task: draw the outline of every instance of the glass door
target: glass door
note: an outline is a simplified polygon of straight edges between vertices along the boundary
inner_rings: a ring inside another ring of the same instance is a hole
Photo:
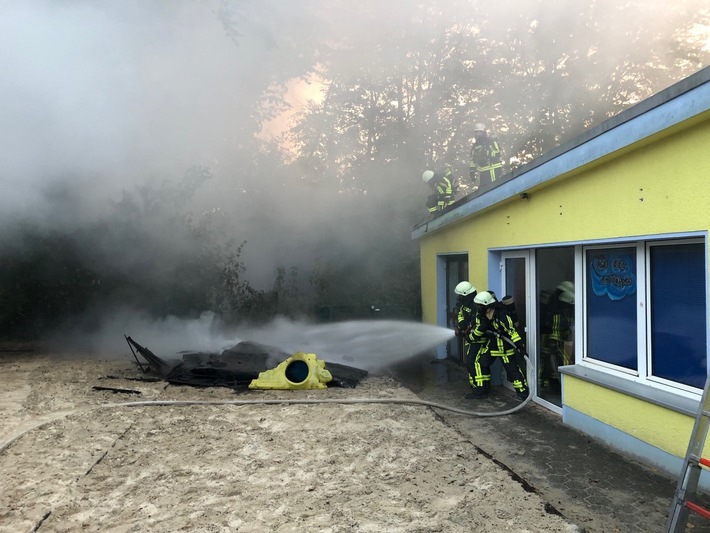
[[[446,307],[447,327],[451,329],[455,328],[457,324],[458,307],[457,306],[457,296],[454,291],[455,288],[460,281],[468,280],[468,255],[455,255],[446,257]],[[447,342],[447,357],[455,360],[461,364],[465,364],[464,343],[462,337],[455,337]]]
[[[535,257],[537,312],[536,328],[537,338],[536,343],[537,397],[561,409],[562,403],[561,379],[558,370],[559,366],[573,364],[575,357],[574,337],[575,271],[575,249],[572,245],[564,247],[544,248],[536,250]]]
[[[502,279],[503,295],[499,299],[506,307],[510,313],[516,325],[517,330],[526,347],[532,346],[528,329],[529,313],[528,309],[529,295],[529,251],[522,252],[507,252],[502,255]],[[520,355],[518,363],[523,372],[527,373],[527,365],[524,358]],[[512,388],[512,384],[508,381],[505,371],[502,371],[502,379],[505,386]],[[533,391],[533,384],[529,384],[529,388]]]

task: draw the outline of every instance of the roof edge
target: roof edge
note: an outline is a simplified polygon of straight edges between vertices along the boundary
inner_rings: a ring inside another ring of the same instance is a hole
[[[478,191],[459,200],[444,211],[428,218],[412,226],[412,241],[479,211],[524,192],[530,188],[612,152],[643,139],[710,109],[710,67],[706,67],[661,91],[634,105],[544,154],[503,177],[500,183],[482,192]],[[642,128],[629,128],[632,122],[703,86],[707,88],[693,101],[694,105],[677,105],[673,112],[651,120]],[[593,141],[597,146],[591,149],[585,147],[585,156],[581,158],[570,157],[570,161],[576,161],[576,167],[566,162],[554,162],[558,159]],[[625,130],[615,135],[607,142],[601,142],[601,137],[623,126],[627,126]]]

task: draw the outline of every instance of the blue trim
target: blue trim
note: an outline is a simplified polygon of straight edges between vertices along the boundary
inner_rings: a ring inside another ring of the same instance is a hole
[[[446,318],[446,284],[447,280],[446,263],[446,255],[437,255],[436,260],[436,313],[437,325],[441,327],[447,327]],[[436,347],[437,359],[446,359],[446,342]]]
[[[573,409],[568,406],[563,405],[562,412],[562,419],[563,423],[604,443],[616,450],[645,464],[656,468],[665,473],[671,478],[677,480],[682,473],[685,457],[680,458],[647,443],[620,430]],[[698,487],[705,492],[710,492],[710,472],[702,470],[700,475]]]
[[[710,102],[710,67],[706,67],[697,73],[619,114],[587,132],[547,153],[503,178],[500,185],[484,193],[476,193],[455,203],[451,208],[436,216],[412,227],[412,240],[417,239],[429,233],[447,226],[456,221],[469,216],[526,192],[530,189],[554,179],[561,175],[579,168],[616,151],[620,150],[709,110]]]
[[[490,290],[494,291],[498,298],[501,299],[503,295],[501,293],[502,288],[501,277],[501,270],[500,265],[502,261],[502,253],[499,251],[489,251],[488,256],[488,286],[480,290]]]

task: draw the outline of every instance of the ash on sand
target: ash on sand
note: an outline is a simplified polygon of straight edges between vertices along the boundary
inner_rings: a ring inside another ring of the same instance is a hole
[[[315,391],[254,391],[238,393],[226,388],[179,387],[163,382],[133,381],[141,376],[126,347],[126,354],[112,354],[111,360],[90,360],[83,353],[59,358],[48,352],[0,352],[0,473],[0,533],[31,531],[172,532],[176,531],[263,532],[572,532],[578,529],[558,515],[548,514],[540,497],[524,488],[426,407],[389,404],[241,405],[211,405],[130,407],[119,403],[132,401],[339,398],[415,398],[412,392],[387,375],[369,376],[355,389],[332,388]],[[140,391],[140,395],[125,395],[91,388],[104,385]]]

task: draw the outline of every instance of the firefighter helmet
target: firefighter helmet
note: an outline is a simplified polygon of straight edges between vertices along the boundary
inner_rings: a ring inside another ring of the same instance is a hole
[[[473,302],[482,306],[487,307],[496,303],[497,301],[495,297],[491,293],[487,291],[483,291],[478,293]]]
[[[478,131],[485,132],[486,129],[484,124],[482,123],[478,123],[476,124],[475,125],[473,131],[476,132]]]
[[[476,289],[470,282],[466,281],[462,281],[456,286],[454,290],[455,294],[463,296],[468,296],[468,295],[476,293]]]
[[[564,291],[560,294],[559,299],[561,302],[569,304],[574,305],[575,301],[575,297],[574,293],[568,291]]]
[[[574,293],[575,289],[574,284],[570,281],[562,281],[556,288],[561,291],[564,291]]]
[[[426,170],[422,175],[422,178],[425,183],[427,183],[433,178],[434,174],[434,172],[430,170]]]

